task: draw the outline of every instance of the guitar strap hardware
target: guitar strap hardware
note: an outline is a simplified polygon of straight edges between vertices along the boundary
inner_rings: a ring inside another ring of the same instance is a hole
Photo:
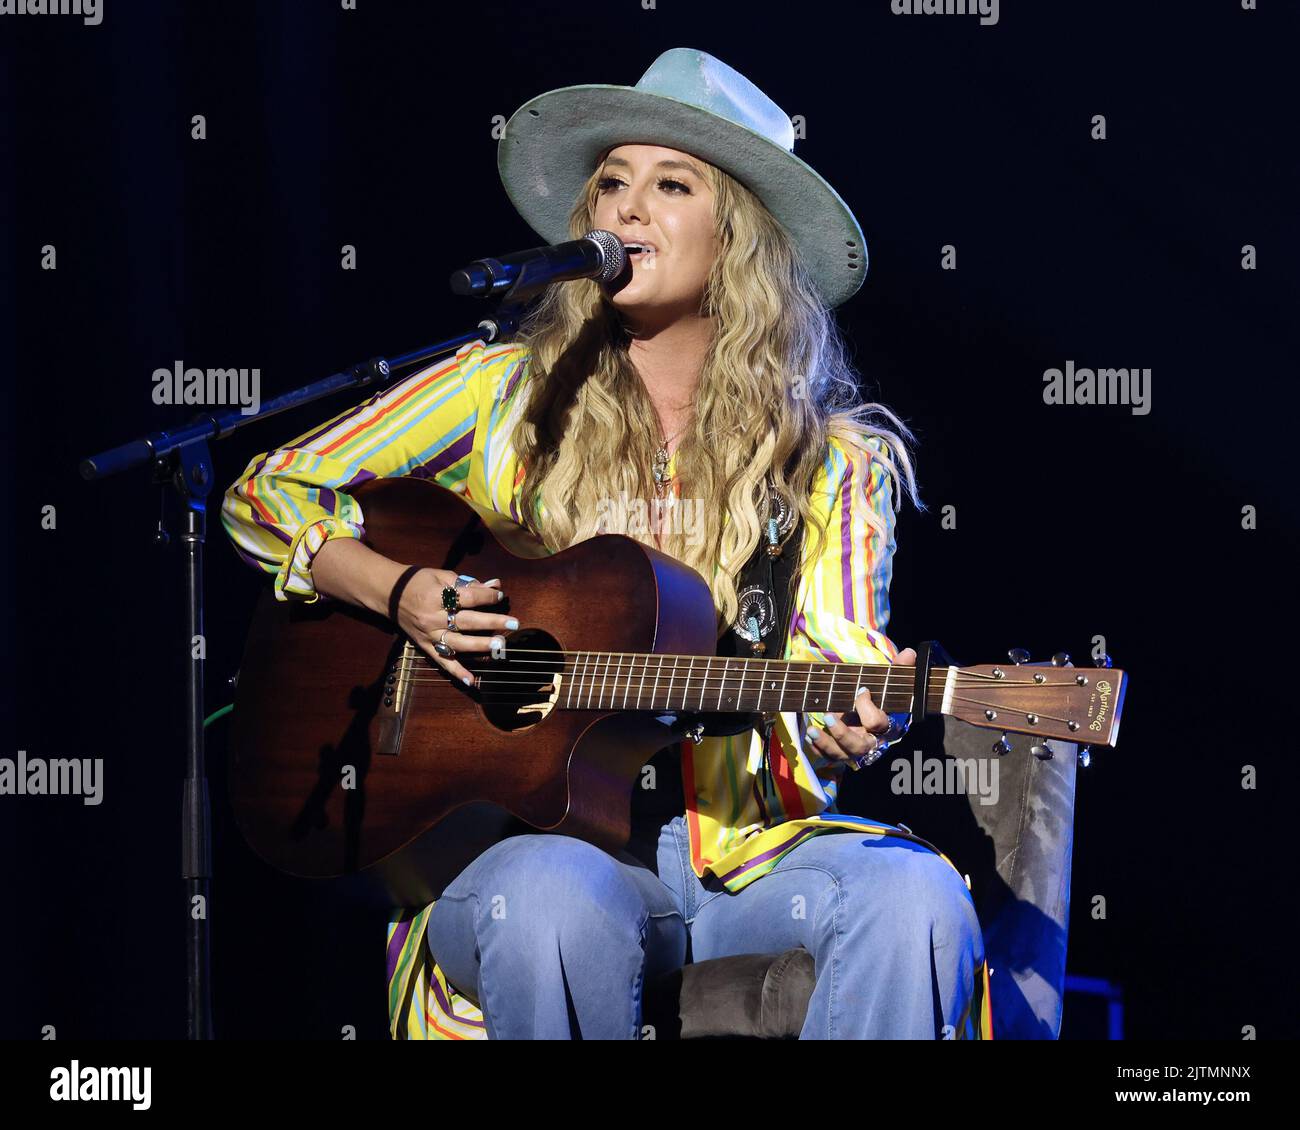
[[[720,642],[718,655],[736,655],[737,638],[748,642],[750,656],[781,658],[784,654],[789,626],[796,568],[803,535],[803,522],[797,509],[788,502],[769,476],[767,480],[768,504],[763,533],[752,556],[739,575],[739,608],[736,620]],[[772,712],[762,711],[758,728],[762,745],[758,779],[765,796],[773,791],[769,744],[776,717]]]

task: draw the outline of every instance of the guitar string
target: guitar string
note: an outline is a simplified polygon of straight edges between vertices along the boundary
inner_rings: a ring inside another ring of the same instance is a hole
[[[605,675],[629,674],[644,670],[645,674],[682,673],[683,669],[676,662],[672,668],[650,664],[659,654],[588,652],[563,652],[538,650],[537,654],[553,658],[566,655],[597,657],[581,660],[581,669],[577,665],[564,667],[565,673],[596,672]],[[744,659],[725,658],[724,662],[741,664],[741,672],[747,676],[763,664],[765,678],[772,674],[766,666],[773,663],[782,664],[796,678],[812,666],[816,678],[831,678],[831,673],[820,669],[838,668],[835,678],[841,677],[847,669],[858,668],[864,678],[892,678],[893,674],[913,674],[915,666],[879,664],[833,663],[821,661]],[[1009,679],[957,667],[956,678],[1008,686],[1066,686],[1077,681],[1077,676],[1085,671],[1110,671],[1110,668],[1072,668],[1054,668],[1071,673],[1069,678],[1055,683],[1040,682],[1036,679]],[[693,678],[732,677],[737,668],[714,670],[710,664],[722,657],[664,655],[664,658],[695,660],[702,664],[697,670],[689,664],[684,673]],[[505,661],[520,665],[531,663],[543,667],[554,667],[554,663],[544,659],[514,659],[521,649],[508,649]],[[431,667],[432,660],[423,654],[413,657],[403,656],[394,662],[408,668]],[[489,658],[489,652],[461,652],[461,656]],[[605,657],[630,656],[629,663],[606,661]],[[948,666],[936,665],[931,670],[937,673],[951,670]],[[638,660],[644,660],[641,666],[636,665]]]
[[[688,661],[705,662],[723,661],[747,664],[774,662],[804,662],[772,658],[767,660],[762,659],[713,656],[683,653],[656,653],[574,649],[527,648],[507,645],[507,651],[514,654],[553,657],[559,656],[594,657],[623,660],[684,659]],[[873,668],[878,670],[915,671],[915,665],[889,664],[850,664],[843,665]],[[1079,672],[1087,670],[1111,670],[1107,668],[1053,667],[1049,669]],[[957,669],[978,678],[993,679],[997,676],[975,672],[963,667]],[[935,663],[933,668],[941,669],[947,666]],[[1020,665],[1010,664],[1012,670],[1018,669]],[[480,634],[471,638],[487,638]],[[1003,667],[1002,663],[989,666]],[[434,629],[440,632],[444,629]]]
[[[657,679],[675,681],[679,678],[693,688],[716,688],[748,681],[751,673],[746,672],[743,681],[735,672],[646,667],[605,668],[569,667],[557,669],[543,661],[534,661],[540,665],[536,675],[557,674],[584,685],[622,680],[629,684],[639,675],[643,681],[653,675]],[[878,672],[862,672],[860,679],[848,678],[843,670],[834,673],[816,671],[810,676],[796,668],[792,662],[790,670],[796,673],[783,676],[768,672],[760,676],[760,683],[776,682],[779,678],[788,690],[798,690],[801,678],[803,687],[831,687],[837,681],[862,685],[875,681],[883,687],[892,680]],[[1019,687],[1059,690],[1077,686],[1074,680],[1042,683],[1032,680],[984,680],[959,674],[953,679],[956,687],[982,686]],[[427,675],[434,681],[443,681],[442,668],[417,660],[401,660],[393,671],[401,670],[409,683],[419,681]],[[526,673],[514,665],[506,668],[476,668],[480,675],[497,677],[510,673]],[[931,680],[931,686],[947,686],[945,676]],[[856,667],[850,664],[820,664],[819,667]],[[913,682],[910,676],[899,681],[900,688]],[[894,667],[891,671],[910,671],[915,669]]]
[[[565,693],[569,701],[563,708],[573,709],[571,704],[575,693],[580,703],[585,693],[590,703],[593,698],[600,706],[587,705],[586,709],[611,709],[622,690],[624,703],[621,708],[626,709],[627,699],[632,696],[634,687],[631,675],[620,685],[617,674],[611,687],[608,673],[573,678],[559,691],[553,683],[542,684],[533,679],[508,679],[503,677],[507,671],[490,671],[480,672],[481,681],[476,687],[480,701],[491,701],[499,704],[527,702],[547,693]],[[666,701],[679,692],[683,696],[683,705],[675,708],[668,702],[662,709],[687,709],[686,696],[698,693],[702,701],[705,695],[717,689],[721,697],[728,687],[725,673],[715,688],[706,676],[677,692],[669,685],[663,691]],[[465,693],[444,674],[426,661],[423,670],[429,671],[429,676],[408,677],[404,681],[404,688],[427,687]],[[1008,710],[1005,704],[971,697],[956,692],[967,687],[953,686],[952,702]],[[946,681],[937,681],[927,686],[927,701],[936,697],[940,703],[948,692]],[[1018,683],[1000,682],[1000,685],[1020,685],[1038,689],[1066,688],[1066,683],[1038,683],[1031,680]],[[1044,713],[1040,710],[1030,711],[1045,720],[1068,723],[1066,718]],[[635,687],[637,702],[646,693],[643,678]],[[783,690],[798,694],[798,686],[790,687],[787,680]],[[901,695],[913,689],[904,684],[895,692]],[[816,684],[818,690],[831,688],[834,682]],[[814,686],[809,685],[804,688],[805,700]],[[914,702],[914,694],[908,693],[909,710]],[[726,712],[753,712],[738,707]],[[653,697],[659,692],[653,685],[650,692]],[[610,699],[610,708],[603,705],[606,697]],[[742,694],[743,688],[737,683],[736,692]],[[526,688],[518,690],[504,689],[515,686]],[[709,711],[702,704],[694,709]],[[756,703],[752,710],[761,710],[761,705]],[[661,709],[652,706],[638,709]],[[760,691],[774,688],[761,686]],[[852,680],[845,680],[845,687]],[[895,665],[890,670],[900,669]],[[823,666],[842,666],[827,664]]]
[[[477,688],[481,700],[502,702],[534,699],[541,695],[554,694],[554,690],[548,691],[540,687],[528,692],[521,690],[496,690]],[[448,682],[440,685],[432,683],[420,684],[420,690],[447,690],[461,693],[461,686]],[[592,700],[603,703],[607,698],[611,701],[616,701],[620,698],[618,690],[604,695],[587,696]],[[745,713],[760,710],[760,706],[756,705],[750,709],[738,708],[731,710],[722,710],[723,713],[740,712]],[[673,709],[684,710],[689,708],[684,704],[679,706],[666,705],[664,709]],[[713,710],[698,706],[693,709],[709,712],[718,712],[715,707]],[[942,695],[927,696],[927,701],[932,698],[942,702]],[[659,709],[654,706],[642,707],[637,706],[627,709]],[[638,698],[633,694],[624,697],[634,701]],[[677,698],[677,692],[670,696],[665,696],[665,699]],[[912,696],[908,695],[908,702],[912,702]],[[961,701],[976,701],[962,698]],[[575,696],[581,701],[582,696]],[[894,701],[892,695],[890,701]]]
[[[595,695],[596,702],[577,707],[547,700],[538,702],[536,697],[544,692],[539,688],[533,693],[512,692],[500,693],[480,693],[477,701],[485,701],[497,705],[519,705],[530,703],[542,706],[550,705],[566,710],[629,710],[700,711],[704,713],[720,712],[697,706],[692,709],[684,703],[678,707],[666,702],[663,706],[637,707],[631,708],[624,705],[604,704],[602,695]],[[953,695],[952,701],[964,705],[1007,708],[1003,705],[961,695]],[[445,680],[421,684],[432,689],[463,693],[457,685]],[[1055,722],[1068,725],[1069,719],[1035,710],[1040,722]],[[763,708],[757,704],[751,708],[735,708],[721,713],[749,713],[762,712]],[[942,702],[943,694],[937,692],[926,697],[936,697]],[[792,711],[798,713],[808,713],[807,707]],[[1002,720],[1003,725],[1009,725],[1009,720]],[[617,698],[617,689],[610,698]],[[909,709],[913,703],[909,695]],[[1013,716],[1021,711],[1010,711]],[[1055,735],[1045,734],[1049,738]]]
[[[586,681],[572,680],[556,691],[554,684],[541,684],[531,679],[506,679],[487,671],[492,677],[485,679],[475,688],[482,698],[490,698],[494,701],[510,701],[531,699],[542,693],[564,693],[570,701],[576,696],[580,702],[584,694],[602,704],[607,697],[614,702],[622,691],[624,702],[635,693],[637,701],[647,693],[643,684],[630,682],[610,684],[608,679]],[[685,700],[688,695],[699,694],[701,699],[715,691],[724,694],[727,688],[724,682],[716,686],[696,683],[679,691],[670,687],[664,688],[662,693],[667,700],[680,693],[684,704],[676,709],[686,709]],[[443,674],[427,678],[413,678],[405,680],[404,687],[441,687],[461,693],[461,688]],[[1003,703],[975,698],[956,693],[960,688],[954,688],[953,701],[992,708],[1010,709]],[[927,703],[932,697],[942,701],[949,689],[942,683],[933,683],[927,687]],[[911,687],[902,684],[895,693],[908,696],[909,706],[914,697]],[[1039,709],[1031,711],[1043,718],[1066,722],[1066,718],[1044,713]],[[1050,689],[1051,684],[1027,684],[1040,689]],[[799,693],[799,687],[785,687],[791,695]],[[660,692],[652,687],[650,693],[652,697]],[[760,691],[770,691],[772,687],[762,687]],[[517,687],[527,689],[509,690],[504,688]],[[735,692],[743,693],[738,684]]]
[[[620,689],[639,685],[653,687],[657,684],[675,690],[724,690],[728,688],[774,690],[772,684],[781,683],[780,690],[791,693],[816,689],[828,691],[834,687],[836,681],[822,676],[812,679],[776,679],[744,680],[722,677],[672,678],[637,678],[635,673],[581,675],[570,671],[517,671],[510,669],[472,668],[471,672],[499,685],[510,683],[535,685],[545,677],[562,676],[566,684],[587,688],[595,686],[614,686]],[[415,668],[402,679],[405,685],[445,682],[450,677],[437,668]],[[883,679],[875,687],[867,681],[846,678],[838,681],[841,687],[866,687],[872,691],[888,689]],[[1022,684],[1029,689],[1056,690],[1069,690],[1074,684]],[[956,689],[970,690],[979,687],[993,690],[986,683],[957,681],[953,684]],[[947,680],[935,679],[929,684],[931,689],[942,691],[948,686]],[[915,682],[908,680],[897,680],[896,690],[911,689]]]
[[[723,671],[735,670],[752,671],[760,665],[781,664],[795,671],[802,666],[815,668],[860,668],[866,674],[912,673],[916,671],[915,665],[859,663],[831,663],[826,661],[746,658],[648,653],[590,652],[568,652],[539,649],[512,649],[507,646],[505,659],[509,661],[524,652],[544,657],[513,659],[520,664],[551,665],[556,658],[572,656],[575,664],[579,662],[584,666],[605,664],[602,669],[635,670],[639,662],[647,670],[682,670],[677,660],[688,660],[688,670],[695,670],[692,662],[700,665],[699,674],[719,674],[713,668],[713,663],[736,664],[734,668],[724,666]],[[958,676],[1003,684],[1041,685],[1037,679],[1013,680],[957,666]],[[403,655],[394,662],[401,664],[429,662],[432,658],[423,652],[414,656]],[[1105,671],[1111,668],[1062,668],[1052,669],[1070,673],[1071,680],[1086,671]],[[673,668],[666,668],[661,664],[651,667],[652,662],[661,658],[675,660]],[[937,672],[953,669],[948,665],[934,664],[931,670]],[[460,654],[488,657],[490,652],[465,652]]]
[[[608,685],[565,683],[558,690],[570,698],[583,696],[603,700],[607,698],[615,699],[621,694],[626,698],[656,697],[660,695],[667,699],[679,696],[697,695],[702,699],[711,692],[726,691],[726,687],[703,687],[646,689],[634,684]],[[510,695],[525,695],[543,692],[544,687],[555,689],[554,683],[544,684],[529,680],[506,680],[490,679],[477,684],[475,690]],[[413,687],[445,687],[461,693],[464,685],[445,677],[407,681],[401,689]],[[930,686],[927,692],[927,701],[931,698],[943,699],[948,691],[943,686]],[[906,694],[910,698],[914,697],[913,687],[900,687],[895,691],[889,692],[889,699]],[[1005,709],[1005,705],[961,696],[962,700]],[[798,693],[798,688],[786,688],[791,699]],[[753,694],[758,692],[751,690],[744,693]],[[759,688],[765,692],[772,688]]]
[[[669,653],[627,652],[614,650],[588,649],[530,648],[516,646],[511,649],[519,653],[551,656],[558,655],[570,655],[575,656],[594,655],[629,658],[673,658],[735,662],[755,662],[749,657],[714,656],[686,653]],[[883,668],[914,669],[915,665],[891,664],[864,664]],[[988,665],[1016,670],[1028,665],[1008,662]],[[475,638],[486,638],[480,629],[470,629],[461,634],[476,633]],[[1051,664],[1051,669],[1062,670],[1086,670],[1090,668],[1059,667]],[[1110,668],[1098,668],[1095,670],[1104,670]],[[440,632],[443,628],[433,629]],[[934,666],[941,666],[936,662]]]
[[[604,687],[605,694],[634,693],[641,684],[634,682],[612,683],[608,681],[583,682],[572,680],[563,683],[561,689],[576,688],[585,693]],[[642,692],[669,695],[710,693],[732,689],[739,693],[742,689],[738,685],[729,689],[725,684],[697,685],[670,687],[666,684],[656,690],[652,687],[642,687]],[[481,680],[478,688],[535,687],[547,685],[536,679],[508,679],[488,677]],[[403,686],[438,686],[445,685],[458,688],[463,685],[447,676],[404,680]],[[890,699],[896,694],[913,693],[912,685],[901,685],[889,692]],[[932,685],[927,689],[930,695],[942,697],[947,689],[940,685]],[[744,688],[746,693],[769,692],[775,689],[770,687]],[[804,688],[788,687],[784,691],[791,696],[802,692]],[[843,686],[848,687],[851,681],[846,681]]]
[[[723,686],[676,688],[664,687],[657,691],[631,683],[617,684],[568,682],[558,688],[570,698],[585,696],[599,699],[635,696],[639,698],[648,694],[661,694],[666,698],[691,695],[703,695],[728,689]],[[542,693],[544,687],[555,688],[553,683],[544,684],[532,679],[517,680],[490,678],[481,681],[476,687],[477,691],[519,696]],[[402,689],[413,687],[445,687],[461,693],[463,685],[445,677],[407,680],[402,685]],[[941,685],[931,685],[928,689],[927,697],[941,700],[948,691]],[[913,696],[913,687],[901,685],[897,690],[889,692],[891,702],[895,695],[907,694],[910,700]],[[799,688],[786,688],[792,698]],[[773,688],[759,688],[765,693]]]
[[[476,688],[478,701],[502,704],[528,702],[556,693],[538,688],[530,692],[521,691],[495,691]],[[560,702],[564,709],[612,709],[645,710],[660,709],[660,706],[597,706],[607,698],[616,703],[620,694],[616,691],[611,694],[589,696],[592,702],[577,707]],[[719,710],[715,708],[672,704],[666,701],[661,709],[670,710],[696,710],[708,713],[742,713],[761,712],[764,708],[757,704],[752,707],[736,707]],[[419,693],[451,691],[462,693],[463,687],[445,681],[442,685],[430,683],[420,685]],[[927,702],[933,697],[935,706],[942,701],[942,696],[928,696]],[[405,693],[416,693],[415,689],[409,687]],[[812,708],[791,708],[804,712]],[[913,700],[909,694],[908,709]],[[635,701],[636,695],[625,696]],[[575,695],[580,702],[583,696]],[[671,698],[678,697],[675,691]],[[841,713],[850,712],[845,708]]]

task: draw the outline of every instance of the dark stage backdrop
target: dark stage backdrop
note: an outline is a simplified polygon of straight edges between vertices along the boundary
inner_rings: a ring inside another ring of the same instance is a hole
[[[106,0],[99,25],[68,17],[0,16],[17,202],[3,222],[15,291],[3,314],[16,333],[5,420],[14,676],[6,685],[5,755],[104,758],[104,801],[3,796],[3,1036],[175,1037],[184,1033],[183,889],[178,879],[184,656],[177,550],[154,547],[160,495],[142,472],[88,485],[76,473],[82,455],[187,418],[185,409],[154,406],[152,373],[159,366],[260,367],[264,398],[377,353],[395,354],[466,328],[481,308],[447,293],[447,273],[471,259],[539,244],[509,204],[497,176],[495,126],[538,92],[584,81],[632,84],[663,49],[701,47],[741,70],[805,125],[795,151],[838,188],[864,224],[872,261],[864,289],[838,313],[868,388],[917,428],[926,513],[904,510],[899,523],[890,636],[903,646],[934,637],[966,663],[1000,659],[1011,645],[1085,660],[1097,636],[1132,677],[1121,741],[1079,776],[1069,971],[1122,985],[1130,1037],[1297,1035],[1292,952],[1294,743],[1288,718],[1297,525],[1292,384],[1296,377],[1295,6],[1285,3],[1004,0],[996,25],[963,16],[892,15],[889,0],[768,7],[736,2],[397,3],[392,0],[188,4]],[[209,729],[215,820],[214,964],[217,1032],[228,1037],[384,1035],[383,928],[331,892],[274,875],[240,843],[224,799],[225,723]],[[209,709],[225,703],[261,578],[238,562],[214,515],[208,553]],[[1151,370],[1149,408],[1045,404],[1043,372],[1066,364]],[[274,420],[215,447],[221,489],[259,453],[345,406],[353,395]],[[863,772],[846,790],[845,807],[892,819],[887,782]],[[1066,1003],[1065,1035],[1084,1035],[1089,1010]]]

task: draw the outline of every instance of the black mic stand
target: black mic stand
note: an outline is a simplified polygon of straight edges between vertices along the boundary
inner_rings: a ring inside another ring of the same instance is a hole
[[[150,463],[153,483],[170,484],[187,512],[183,535],[186,596],[186,648],[190,656],[187,689],[187,758],[182,800],[182,877],[186,885],[187,955],[187,1038],[212,1039],[209,905],[212,877],[209,800],[204,747],[204,627],[202,571],[208,494],[214,477],[208,439],[224,439],[241,427],[343,390],[391,380],[478,339],[490,343],[515,332],[523,305],[513,289],[501,309],[479,322],[476,330],[389,360],[377,357],[265,402],[258,412],[246,415],[237,409],[218,414],[204,413],[179,430],[154,432],[81,461],[81,476],[90,481]],[[160,521],[159,538],[164,544],[168,537]]]

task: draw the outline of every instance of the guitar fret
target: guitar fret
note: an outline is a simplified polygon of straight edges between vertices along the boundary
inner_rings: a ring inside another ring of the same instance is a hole
[[[558,700],[566,710],[623,710],[716,711],[723,714],[769,713],[782,710],[853,710],[855,702],[838,708],[835,701],[840,678],[857,675],[857,687],[870,687],[881,667],[885,668],[878,698],[872,686],[872,699],[886,714],[909,713],[915,706],[913,667],[896,672],[892,663],[806,663],[784,659],[738,658],[732,655],[671,655],[628,653],[621,651],[571,651],[563,669],[570,672]],[[789,674],[803,666],[803,684],[797,706]],[[831,676],[824,697],[820,682],[827,673]],[[718,695],[709,694],[713,677],[718,678]],[[771,663],[780,663],[781,678],[778,684]],[[656,659],[653,681],[650,677],[650,659]],[[754,690],[749,689],[750,672],[754,673]],[[684,658],[687,662],[684,672],[678,666]],[[664,659],[672,659],[672,666],[664,667]],[[624,680],[620,702],[619,679]],[[660,690],[667,669],[667,684]],[[896,685],[896,673],[904,685]],[[703,664],[697,675],[695,663]],[[637,675],[635,694],[632,676]],[[723,666],[714,668],[714,658]],[[681,692],[676,691],[680,674]]]
[[[793,708],[790,683],[792,661],[752,658],[710,657],[576,651],[572,652],[562,699],[565,709],[717,711],[724,713],[769,712]],[[893,664],[866,664],[805,663],[800,711],[807,713],[810,709],[836,710],[836,684],[847,668],[857,673],[857,686],[870,686],[866,679],[883,666],[883,682],[876,704],[887,713],[912,711],[915,705],[911,687],[895,687]],[[823,675],[828,667],[830,678],[825,698],[813,689],[813,677]],[[719,679],[716,698],[709,707],[704,699],[715,676]],[[697,660],[703,664],[693,709],[689,702],[693,692]],[[779,662],[783,677],[777,685],[771,664]],[[674,704],[675,684],[681,675],[680,703]],[[671,659],[666,686],[660,694],[667,658]],[[648,682],[650,659],[657,659],[653,681]],[[751,668],[755,675],[754,690],[746,693]],[[689,660],[683,672],[678,669],[682,658]],[[625,680],[619,702],[619,679]],[[640,668],[633,695],[633,679]],[[715,672],[714,658],[722,663]],[[891,702],[891,696],[908,700]]]

